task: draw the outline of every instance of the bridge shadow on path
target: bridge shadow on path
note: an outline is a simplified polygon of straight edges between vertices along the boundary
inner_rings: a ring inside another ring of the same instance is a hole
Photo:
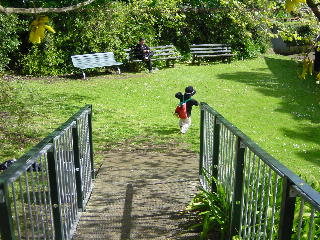
[[[244,83],[247,85],[253,86],[255,90],[266,96],[273,97],[281,99],[281,101],[274,111],[284,113],[290,115],[295,121],[308,121],[312,124],[297,127],[296,129],[283,128],[282,130],[283,134],[293,139],[300,139],[307,142],[312,142],[318,144],[320,137],[319,125],[320,123],[320,107],[319,103],[320,99],[320,89],[308,80],[297,79],[298,69],[297,62],[287,59],[281,59],[269,57],[264,58],[267,67],[272,73],[268,73],[263,69],[254,69],[249,72],[243,71],[221,74],[217,76],[221,79]],[[296,152],[296,154],[301,156],[310,162],[319,166],[320,166],[320,153],[319,149],[302,152]]]
[[[101,239],[119,240],[136,239],[173,239],[182,240],[199,239],[198,233],[187,230],[193,217],[182,212],[195,193],[198,183],[197,173],[198,163],[198,155],[188,150],[178,149],[174,146],[156,145],[157,152],[153,145],[142,145],[120,146],[116,149],[106,153],[104,162],[98,173],[93,192],[86,211],[82,215],[74,239],[78,240]]]

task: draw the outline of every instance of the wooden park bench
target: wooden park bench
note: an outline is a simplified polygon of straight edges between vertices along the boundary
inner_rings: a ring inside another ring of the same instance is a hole
[[[151,61],[166,61],[166,65],[168,66],[172,65],[174,68],[175,61],[181,58],[180,54],[177,50],[174,45],[164,45],[166,46],[162,46],[150,47],[150,50],[154,52],[154,54],[151,58]],[[134,48],[130,48],[128,49],[124,49],[128,62],[142,62],[142,60],[136,58],[134,51]]]
[[[190,47],[190,51],[192,55],[192,61],[193,65],[198,59],[198,64],[200,64],[201,59],[206,58],[214,58],[219,57],[223,58],[225,57],[229,57],[228,60],[233,56],[231,47],[229,45],[225,44],[192,44]]]
[[[97,53],[91,54],[75,55],[71,56],[74,67],[84,70],[89,68],[104,67],[114,66],[115,67],[118,74],[122,73],[118,65],[122,65],[122,63],[116,61],[114,57],[114,53],[112,52],[107,52],[105,53]],[[84,80],[86,77],[85,72],[83,70],[83,74]]]

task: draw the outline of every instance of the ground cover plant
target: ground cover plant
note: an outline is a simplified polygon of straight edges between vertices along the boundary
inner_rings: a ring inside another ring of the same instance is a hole
[[[213,238],[212,234],[215,229],[219,235],[219,239],[227,239],[229,235],[230,228],[230,224],[231,206],[227,198],[227,195],[221,183],[220,183],[215,179],[209,179],[205,172],[204,175],[208,182],[210,187],[215,182],[216,187],[216,191],[207,191],[204,187],[199,187],[199,192],[186,207],[186,211],[196,213],[199,217],[198,223],[189,228],[194,229],[200,228],[200,240],[205,240],[209,237]]]
[[[31,79],[9,82],[13,86],[22,85],[30,91],[21,91],[27,95],[31,90],[33,97],[28,108],[32,113],[33,117],[29,117],[30,122],[25,124],[28,131],[24,136],[32,141],[19,142],[6,138],[1,131],[1,160],[19,156],[33,144],[50,132],[86,103],[91,103],[94,107],[94,145],[97,159],[102,160],[103,152],[113,147],[117,143],[130,139],[137,142],[143,141],[189,143],[192,150],[199,151],[199,113],[197,108],[193,111],[193,126],[186,135],[180,135],[177,126],[178,119],[173,116],[173,112],[177,103],[174,94],[189,85],[193,85],[197,89],[196,100],[206,102],[215,108],[256,142],[287,166],[295,172],[304,176],[312,175],[316,178],[320,176],[319,165],[319,141],[320,134],[318,130],[320,118],[319,93],[317,86],[307,80],[301,81],[297,76],[296,68],[297,64],[288,58],[274,55],[270,55],[252,60],[236,61],[230,64],[216,64],[197,66],[179,65],[175,68],[163,69],[154,74],[139,73],[135,74],[96,76],[86,80],[65,78]]]

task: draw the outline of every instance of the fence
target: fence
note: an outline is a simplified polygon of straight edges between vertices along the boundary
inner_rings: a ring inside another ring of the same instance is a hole
[[[210,183],[204,176],[205,171],[209,178],[214,177],[223,186],[232,210],[230,214],[230,236],[238,235],[243,239],[277,239],[281,240],[298,239],[320,239],[320,193],[307,184],[299,177],[263,150],[216,111],[205,103],[201,103],[201,113],[200,142],[201,148],[199,174],[201,183],[206,190],[216,191],[216,183]]]
[[[79,216],[79,212],[83,211],[85,207],[92,190],[94,174],[93,168],[92,133],[92,105],[87,105],[74,115],[65,123],[49,135],[0,175],[0,222],[1,240],[32,239],[68,240],[72,238]]]

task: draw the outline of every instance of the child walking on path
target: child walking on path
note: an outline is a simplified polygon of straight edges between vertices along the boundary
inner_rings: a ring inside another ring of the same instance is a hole
[[[186,118],[181,118],[181,115],[179,121],[179,126],[181,130],[181,133],[184,134],[186,133],[191,124],[191,117],[192,107],[194,106],[198,106],[199,104],[196,100],[191,98],[196,92],[196,90],[191,86],[189,86],[185,88],[185,93],[183,94],[180,92],[176,93],[175,95],[176,99],[177,97],[180,101],[181,106],[184,102],[186,105],[186,114],[187,114]]]

